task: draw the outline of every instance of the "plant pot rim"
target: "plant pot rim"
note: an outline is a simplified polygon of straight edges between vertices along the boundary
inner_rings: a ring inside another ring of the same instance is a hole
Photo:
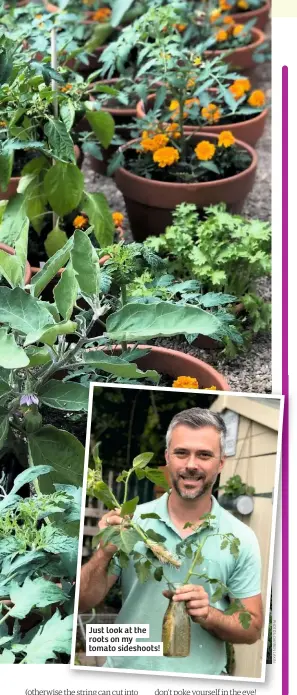
[[[263,5],[259,8],[254,10],[249,9],[248,11],[242,12],[237,12],[231,13],[232,18],[236,21],[244,18],[248,21],[256,17],[257,18],[268,11],[269,12],[271,6],[269,0],[266,0]]]
[[[24,278],[25,285],[31,284],[30,283],[30,282],[32,274],[32,269],[30,264],[27,259],[26,264]],[[2,242],[0,242],[0,249],[7,252],[7,253],[11,255],[15,255],[15,251],[13,248],[6,244]]]
[[[241,125],[245,124],[258,122],[263,119],[264,120],[267,116],[269,111],[269,107],[265,107],[260,113],[257,113],[246,121],[242,121],[233,124],[228,122],[209,125],[205,123],[202,127],[203,129],[212,130],[216,133],[215,129],[221,129],[221,128],[233,130],[234,128],[239,129]],[[143,99],[138,101],[136,107],[137,117],[142,118],[146,116],[145,105]],[[185,125],[185,132],[191,131],[195,132],[200,126],[192,124]],[[152,100],[152,98],[156,96],[155,92],[154,94],[148,95],[147,100]],[[216,88],[211,88],[206,91],[217,91]]]
[[[121,117],[126,116],[136,117],[136,110],[137,104],[134,108],[129,106],[125,107],[124,106],[118,107],[109,107],[104,105],[100,108],[104,111],[109,113],[113,116]],[[89,86],[91,87],[97,84],[103,84],[110,85],[118,83],[120,78],[111,78],[109,79],[101,80],[90,84]],[[90,93],[90,101],[96,101],[96,98]]]
[[[210,383],[209,386],[211,386],[211,380],[214,380],[221,385],[216,392],[224,391],[230,391],[230,387],[224,376],[213,367],[204,361],[194,356],[179,350],[152,345],[142,344],[138,344],[139,349],[147,349],[153,352],[156,356],[178,357],[185,360],[189,364],[204,371],[209,379]],[[87,351],[96,351],[100,350],[107,351],[117,351],[121,350],[121,345],[113,345],[109,347],[103,346],[92,348],[88,348]],[[136,343],[129,343],[127,347],[133,347]],[[208,386],[204,388],[198,390],[207,390]],[[161,386],[158,388],[167,388]]]
[[[165,188],[177,189],[183,186],[190,190],[194,190],[198,188],[201,190],[205,189],[211,186],[216,187],[220,186],[224,182],[230,182],[239,181],[246,176],[247,173],[250,173],[256,169],[258,161],[258,156],[256,150],[250,145],[236,138],[235,143],[239,146],[248,151],[252,158],[250,165],[244,170],[231,177],[227,177],[214,181],[190,183],[177,182],[157,181],[136,175],[123,167],[119,167],[115,173],[116,175],[120,173],[130,179],[131,184],[140,180],[145,181],[147,185],[151,187],[155,185]],[[141,138],[137,138],[132,140],[118,148],[120,152],[126,149],[132,144],[140,142]],[[209,133],[203,130],[199,132],[199,136],[205,136],[211,139],[218,139],[218,135],[214,133]],[[198,137],[197,133],[192,132],[193,137]]]
[[[202,52],[206,56],[214,55],[215,56],[226,55],[230,56],[235,53],[241,55],[246,52],[252,49],[253,51],[264,42],[265,38],[265,33],[261,30],[255,27],[251,28],[251,33],[254,40],[250,43],[246,45],[241,47],[237,47],[226,49],[209,49]]]

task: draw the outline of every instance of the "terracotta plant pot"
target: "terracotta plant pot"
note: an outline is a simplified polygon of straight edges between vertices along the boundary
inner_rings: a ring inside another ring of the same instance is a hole
[[[268,109],[265,109],[248,120],[237,123],[230,123],[224,119],[224,123],[220,124],[206,125],[208,124],[203,125],[204,132],[213,133],[218,135],[225,130],[231,130],[235,138],[240,140],[254,147],[263,134],[268,114]],[[154,106],[155,95],[150,95],[147,100],[145,105],[143,101],[139,101],[136,108],[137,112],[137,118],[144,118],[148,110]],[[188,125],[185,125],[185,132],[189,133],[190,132],[197,134],[201,131],[201,126],[195,126],[193,122]],[[214,92],[217,90],[208,90]]]
[[[271,3],[267,1],[261,8],[244,12],[233,13],[231,15],[236,23],[240,24],[244,24],[254,19],[256,19],[255,27],[263,31],[269,19]]]
[[[251,28],[252,39],[253,39],[251,43],[245,46],[231,50],[206,50],[203,55],[207,58],[212,59],[215,57],[222,57],[224,61],[231,65],[233,69],[240,71],[252,71],[257,65],[253,59],[253,55],[258,48],[265,42],[265,34],[258,28]]]
[[[25,271],[25,275],[24,279],[25,285],[29,284],[31,279],[32,274],[32,270],[30,265],[28,261],[26,263]],[[0,245],[0,249],[6,252],[11,255],[15,255],[15,250],[11,247],[1,242]]]
[[[184,202],[193,203],[200,209],[210,205],[226,202],[228,211],[236,213],[240,212],[246,197],[253,187],[257,164],[257,153],[250,145],[236,139],[237,145],[244,149],[250,154],[252,161],[248,168],[234,176],[216,181],[197,183],[173,183],[156,181],[138,176],[122,167],[117,170],[115,176],[116,184],[124,196],[131,228],[134,239],[141,242],[150,235],[159,235],[164,233],[166,227],[172,223],[172,213],[177,205]],[[218,139],[218,135],[202,132],[198,135],[193,134],[193,145],[206,138],[214,142]],[[138,142],[134,140],[120,148],[124,150],[132,143]]]
[[[21,176],[11,177],[8,186],[7,190],[4,192],[0,191],[0,200],[8,200],[14,196],[17,192],[17,190]],[[81,168],[83,160],[83,155],[79,147],[76,144],[74,147],[74,151],[77,165]]]
[[[145,356],[135,360],[139,368],[143,370],[154,369],[160,373],[169,376],[173,380],[180,376],[190,376],[196,378],[200,388],[208,388],[211,386],[216,386],[217,390],[225,391],[229,391],[230,387],[222,375],[211,366],[203,361],[186,353],[176,350],[161,347],[146,345],[139,345],[139,349],[148,349],[151,351]],[[121,353],[121,347],[119,346],[113,346],[113,353]],[[91,348],[88,350],[101,349],[106,350],[106,348]]]

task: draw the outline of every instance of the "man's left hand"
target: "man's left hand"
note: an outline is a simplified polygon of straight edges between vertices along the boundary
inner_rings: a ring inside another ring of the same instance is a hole
[[[185,601],[187,611],[193,622],[198,623],[205,621],[208,616],[210,608],[208,594],[202,586],[190,584],[188,584],[176,589],[173,597],[173,601]],[[163,594],[168,598],[172,593],[164,590]]]

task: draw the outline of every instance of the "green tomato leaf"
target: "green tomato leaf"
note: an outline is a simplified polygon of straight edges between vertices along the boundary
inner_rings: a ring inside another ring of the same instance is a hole
[[[161,518],[158,514],[154,513],[144,513],[146,514],[141,514],[140,518],[143,519],[159,519]]]
[[[68,132],[64,122],[60,121],[57,119],[50,119],[44,127],[44,132],[47,137],[49,145],[52,151],[52,156],[61,160],[75,164],[74,146],[73,141]]]
[[[120,514],[123,518],[126,514],[127,515],[133,514],[136,508],[139,501],[139,497],[138,496],[122,504],[121,509],[121,514]]]
[[[75,109],[73,104],[71,100],[70,99],[66,101],[68,102],[63,102],[60,107],[60,115],[63,122],[66,128],[67,132],[70,132],[74,122],[75,114]]]
[[[118,546],[122,550],[129,555],[134,548],[135,545],[140,541],[140,537],[137,532],[133,529],[121,529],[120,534],[120,542]]]
[[[162,487],[165,491],[169,491],[170,487],[162,471],[156,468],[157,469],[147,467],[143,469],[144,474],[145,474],[146,479],[147,478],[156,485]]]
[[[57,162],[46,174],[44,180],[44,189],[49,202],[53,210],[60,216],[64,216],[68,214],[78,207],[80,203],[84,186],[84,176],[76,164],[68,164]]]
[[[89,389],[81,384],[69,381],[66,383],[53,379],[42,386],[38,393],[38,395],[42,403],[56,409],[68,411],[87,411],[88,407]]]
[[[99,141],[106,150],[111,142],[114,134],[115,128],[115,124],[111,114],[106,111],[99,111],[95,112],[91,111],[86,111],[86,117],[92,129]]]
[[[153,458],[154,454],[153,452],[146,452],[140,454],[133,459],[133,468],[142,468],[146,467],[151,460]]]
[[[166,539],[166,538],[160,534],[156,533],[154,530],[150,529],[146,531],[146,533],[149,538],[157,543],[162,543],[167,540]]]

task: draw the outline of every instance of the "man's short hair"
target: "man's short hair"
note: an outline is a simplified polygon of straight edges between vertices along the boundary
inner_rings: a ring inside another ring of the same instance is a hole
[[[178,413],[173,417],[169,425],[166,435],[166,448],[169,448],[172,432],[175,427],[179,425],[184,425],[194,429],[198,429],[209,426],[213,427],[220,435],[220,440],[221,456],[224,456],[226,444],[226,432],[227,432],[225,423],[222,417],[218,414],[207,409],[196,407],[194,407]]]

